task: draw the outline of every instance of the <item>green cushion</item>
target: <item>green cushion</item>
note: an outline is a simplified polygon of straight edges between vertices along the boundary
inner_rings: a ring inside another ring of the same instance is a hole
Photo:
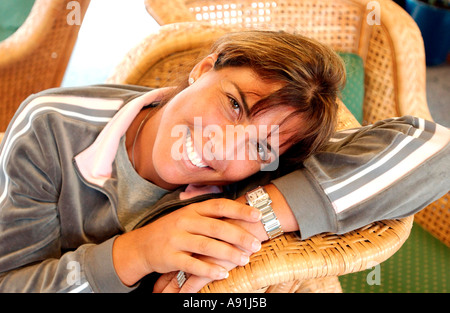
[[[343,291],[349,293],[446,293],[450,292],[450,272],[448,268],[450,261],[450,248],[434,237],[428,232],[418,225],[414,223],[410,236],[402,247],[394,255],[379,266],[379,273],[375,267],[361,272],[349,274],[339,277]],[[368,281],[375,284],[370,285],[366,282]]]
[[[362,58],[359,55],[351,53],[337,52],[342,58],[344,60],[347,74],[347,80],[345,88],[341,91],[342,101],[359,122],[359,123],[363,123],[363,111],[364,89],[364,67]]]
[[[35,0],[0,0],[0,41],[6,39],[11,35],[23,24],[30,12]]]

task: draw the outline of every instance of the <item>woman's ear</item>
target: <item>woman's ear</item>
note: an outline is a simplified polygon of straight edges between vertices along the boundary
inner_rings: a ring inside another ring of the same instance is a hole
[[[190,81],[194,82],[195,81],[199,79],[202,75],[208,72],[214,68],[214,65],[217,60],[218,56],[216,53],[214,53],[209,55],[196,64],[190,73],[189,77]]]

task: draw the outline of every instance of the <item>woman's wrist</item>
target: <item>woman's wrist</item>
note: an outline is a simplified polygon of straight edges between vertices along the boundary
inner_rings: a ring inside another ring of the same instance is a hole
[[[134,233],[130,232],[119,236],[114,241],[112,254],[114,267],[118,276],[124,285],[131,286],[135,284],[143,277],[151,272],[143,266],[142,258],[138,252],[139,250],[135,246],[138,241],[133,239]]]
[[[274,184],[269,184],[264,187],[266,191],[269,195],[272,201],[271,205],[281,225],[282,230],[285,232],[289,232],[298,231],[299,227],[296,218],[288,204],[283,195]]]
[[[264,188],[269,195],[272,201],[271,205],[274,212],[281,225],[282,230],[285,232],[290,232],[300,230],[297,222],[295,216],[289,206],[281,192],[273,184],[269,184],[264,186]],[[266,231],[262,223],[256,223],[247,225],[247,229],[255,235],[262,241],[265,241],[269,239]],[[244,203],[246,203],[245,195],[240,197],[235,200]]]

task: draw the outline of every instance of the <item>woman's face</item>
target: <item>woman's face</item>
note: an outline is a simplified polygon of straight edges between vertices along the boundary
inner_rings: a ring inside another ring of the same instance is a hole
[[[152,158],[153,171],[161,181],[172,185],[195,184],[224,184],[241,180],[261,170],[271,168],[278,161],[277,157],[287,149],[289,145],[279,148],[289,136],[288,130],[294,130],[301,126],[300,118],[290,119],[279,127],[282,120],[294,109],[284,107],[279,110],[271,110],[251,119],[248,112],[257,101],[282,87],[281,83],[262,82],[250,68],[225,68],[217,71],[212,68],[217,57],[211,55],[198,64],[191,73],[191,77],[195,79],[194,83],[178,94],[160,110],[160,122],[157,128]]]

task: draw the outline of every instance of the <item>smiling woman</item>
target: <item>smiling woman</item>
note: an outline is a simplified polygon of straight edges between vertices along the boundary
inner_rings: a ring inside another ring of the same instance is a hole
[[[151,174],[155,173],[166,182],[173,184],[182,185],[191,183],[200,184],[224,184],[243,179],[257,172],[265,161],[260,158],[251,157],[248,148],[243,156],[241,151],[250,145],[251,149],[268,145],[262,143],[268,140],[267,136],[268,132],[235,132],[238,126],[257,129],[278,125],[294,110],[288,107],[284,110],[269,111],[256,117],[251,117],[246,113],[262,98],[270,94],[278,88],[278,84],[272,84],[258,81],[253,71],[248,68],[233,69],[229,68],[217,71],[212,68],[216,57],[210,56],[200,63],[200,67],[194,69],[195,83],[178,94],[147,121],[148,129],[144,126],[142,135],[139,142],[145,142],[145,147],[150,150],[147,157],[137,160],[137,170],[144,177],[152,181]],[[203,125],[213,126],[216,130],[210,145],[214,145],[215,149],[209,160],[202,156],[202,163],[208,166],[199,168],[193,165],[187,155],[179,162],[172,158],[166,158],[170,153],[175,142],[166,136],[178,125],[185,125],[184,138],[188,134],[194,134],[190,139],[193,143],[194,151],[203,151],[209,140],[200,135],[205,132],[194,123],[200,116]],[[288,127],[291,123],[301,124],[301,120],[293,118],[280,127],[281,131],[286,130],[280,138],[283,144],[287,139]],[[252,90],[252,93],[241,98],[234,85],[240,86],[240,90]],[[146,131],[157,134],[154,140],[144,135]],[[152,145],[158,147],[158,153],[153,153]],[[232,96],[237,100],[238,106],[230,100]],[[247,108],[244,108],[243,99],[246,99]],[[255,92],[263,96],[254,96]],[[302,128],[290,128],[299,130]],[[148,175],[144,170],[148,169]],[[152,132],[151,127],[155,128]]]
[[[241,115],[245,113],[250,118],[268,109],[281,111],[289,107],[295,109],[285,119],[301,115],[304,123],[301,132],[299,126],[288,141],[292,143],[303,142],[295,146],[296,150],[289,154],[297,162],[307,157],[327,140],[335,128],[337,107],[336,100],[345,83],[346,76],[343,61],[332,49],[313,40],[302,36],[281,32],[259,31],[245,31],[225,35],[215,42],[211,49],[215,71],[225,68],[244,69],[251,70],[244,83],[248,89],[244,92],[240,85],[230,80],[222,82],[224,91],[238,111],[242,109]],[[246,96],[253,96],[254,104],[250,110],[246,100]],[[182,84],[176,93],[188,86]],[[233,93],[226,92],[233,89]],[[195,79],[191,73],[190,78]]]
[[[382,218],[395,218],[412,214],[448,190],[448,130],[435,124],[411,117],[389,120],[369,127],[338,133],[330,140],[337,117],[337,99],[345,79],[342,61],[332,50],[310,39],[281,32],[252,31],[228,34],[218,40],[210,52],[194,66],[179,87],[152,90],[141,86],[109,85],[49,90],[29,97],[15,115],[2,142],[0,160],[0,291],[63,291],[127,292],[135,289],[142,278],[150,274],[163,274],[156,282],[154,291],[197,291],[210,281],[227,277],[230,269],[248,263],[250,255],[261,248],[261,242],[290,231],[299,231],[303,239],[322,232],[345,232]],[[424,175],[423,168],[432,181],[426,189],[416,183]],[[79,270],[76,280],[69,278],[74,263]]]

